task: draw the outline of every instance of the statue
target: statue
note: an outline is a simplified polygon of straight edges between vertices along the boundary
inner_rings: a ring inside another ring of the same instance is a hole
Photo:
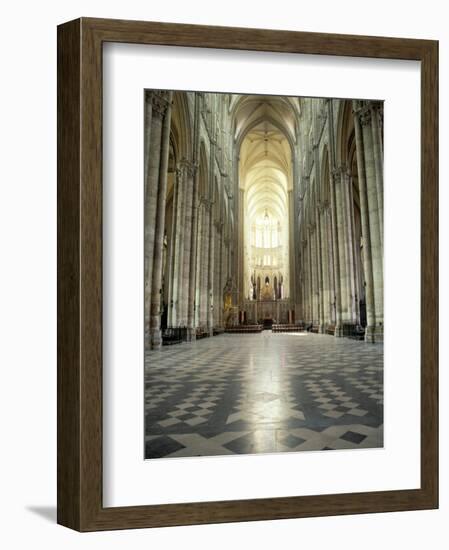
[[[223,290],[223,319],[225,326],[234,326],[238,324],[238,308],[235,304],[237,303],[237,291],[233,282],[232,277],[229,277],[226,282],[225,286]]]
[[[261,300],[272,300],[274,299],[273,288],[269,281],[269,277],[266,277],[264,287],[262,288],[261,295]]]

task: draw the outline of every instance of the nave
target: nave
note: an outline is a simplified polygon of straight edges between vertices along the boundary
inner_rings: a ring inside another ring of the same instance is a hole
[[[339,337],[360,338],[372,343],[383,341],[383,102],[375,101],[147,90],[145,97],[145,305],[145,350],[156,349],[165,344],[206,338],[235,327],[283,325],[286,330],[295,326]]]
[[[145,430],[145,454],[147,458],[367,448],[383,447],[383,102],[370,100],[290,97],[148,90],[145,95],[145,234],[144,238]]]

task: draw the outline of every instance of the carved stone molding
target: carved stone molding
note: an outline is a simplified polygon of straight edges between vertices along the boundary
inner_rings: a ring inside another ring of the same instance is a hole
[[[178,171],[182,174],[186,174],[187,176],[194,177],[196,172],[197,167],[198,166],[189,160],[184,158],[179,161],[177,168],[177,173]]]
[[[371,102],[370,108],[372,120],[380,126],[382,124],[383,118],[383,103],[379,102]]]
[[[207,199],[203,196],[199,196],[198,201],[198,207],[205,206],[205,205],[207,201]]]
[[[353,100],[352,103],[352,111],[354,115],[355,116],[359,116],[359,115],[362,110],[362,105],[360,100]]]
[[[371,111],[370,106],[368,106],[361,110],[359,114],[360,122],[362,126],[369,126],[371,123],[372,119],[372,115]]]
[[[223,237],[223,240],[224,240],[223,234],[224,236],[224,223],[221,219],[220,221],[216,223],[217,233],[218,231],[219,235]]]
[[[164,118],[166,114],[169,104],[169,92],[163,91],[153,92],[147,96],[147,101],[151,101],[152,109],[153,116]]]
[[[335,186],[336,185],[340,183],[341,183],[341,179],[342,175],[340,170],[338,169],[333,169],[332,172],[332,180]]]
[[[337,168],[332,169],[332,177],[334,184],[337,184],[342,182],[344,183],[349,181],[351,176],[351,173],[348,168],[345,164],[343,164]]]
[[[176,182],[179,187],[182,183],[182,171],[179,166],[176,166],[174,173],[175,173],[176,181]]]

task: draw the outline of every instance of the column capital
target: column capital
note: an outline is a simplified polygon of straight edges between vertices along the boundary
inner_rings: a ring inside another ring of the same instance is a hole
[[[212,208],[212,201],[211,201],[205,197],[204,196],[201,200],[201,204],[202,203],[204,207],[207,212],[210,212]]]
[[[341,183],[341,178],[342,174],[340,169],[337,168],[332,170],[332,180],[335,186],[336,185]]]
[[[354,99],[353,101],[352,99],[352,111],[355,116],[359,115],[363,107],[362,106],[362,102],[359,100]]]
[[[152,110],[153,115],[162,118],[164,118],[167,112],[168,108],[170,104],[170,96],[169,92],[165,91],[155,91],[146,94],[146,99],[147,103],[151,104]]]
[[[372,115],[370,105],[367,105],[359,111],[359,114],[360,122],[362,126],[363,127],[371,125]]]
[[[196,172],[197,166],[196,164],[189,160],[185,158],[184,158],[179,161],[179,162],[176,168],[176,170],[177,174],[181,175],[183,173],[187,174],[189,176],[194,177]]]
[[[370,107],[371,115],[374,125],[378,125],[382,123],[383,119],[383,102],[373,101],[372,100]]]
[[[218,233],[221,233],[223,228],[224,224],[221,220],[214,220],[214,224],[216,229]]]
[[[333,169],[332,172],[332,177],[334,184],[337,184],[346,181],[348,181],[351,176],[351,173],[349,169],[346,164],[343,164],[338,167]]]

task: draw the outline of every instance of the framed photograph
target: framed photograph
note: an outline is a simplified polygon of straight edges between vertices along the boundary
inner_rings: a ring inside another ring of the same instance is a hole
[[[434,41],[82,18],[58,26],[58,523],[80,531],[168,526],[437,508],[438,498],[438,43]]]

